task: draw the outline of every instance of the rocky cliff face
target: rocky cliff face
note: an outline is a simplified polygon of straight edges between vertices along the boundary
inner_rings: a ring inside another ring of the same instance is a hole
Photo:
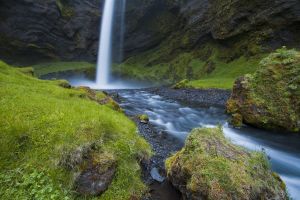
[[[174,49],[192,49],[204,44],[210,40],[227,47],[238,49],[239,52],[244,54],[255,51],[250,43],[273,49],[283,45],[299,47],[300,41],[300,2],[296,0],[268,0],[264,1],[256,0],[247,1],[241,0],[186,0],[182,1],[174,0],[128,0],[126,12],[126,29],[124,50],[126,57],[151,49],[160,45],[162,41],[169,39],[175,41]],[[43,1],[25,0],[6,1],[0,0],[0,52],[1,58],[11,59],[20,58],[30,58],[30,62],[34,58],[56,58],[66,60],[82,60],[95,61],[98,47],[99,27],[104,0],[47,0]]]
[[[256,0],[247,1],[241,0],[194,0],[176,1],[174,0],[175,4],[180,10],[179,14],[181,19],[181,27],[176,30],[183,38],[185,42],[181,42],[180,48],[186,48],[190,49],[205,44],[208,40],[212,40],[217,43],[226,48],[236,49],[241,54],[247,54],[254,55],[258,51],[273,50],[284,45],[287,46],[299,48],[299,43],[300,39],[299,35],[300,31],[300,1],[294,0],[268,0],[264,1]]]
[[[3,57],[11,60],[20,59],[25,62],[29,62],[35,60],[60,58],[61,59],[85,59],[90,60],[95,58],[97,50],[97,44],[99,32],[99,27],[101,12],[99,11],[103,4],[101,0],[48,0],[44,1],[26,0],[20,0],[10,1],[0,0],[0,16],[1,20],[0,25],[0,50],[1,58]]]
[[[271,0],[264,1],[256,0],[247,1],[241,0],[204,0],[200,1],[194,0],[187,0],[180,4],[181,13],[186,20],[186,28],[191,30],[194,42],[205,35],[210,34],[214,39],[221,40],[227,39],[249,31],[253,31],[268,30],[269,35],[279,29],[287,28],[286,31],[290,30],[290,26],[299,30],[300,12],[300,2],[295,0],[277,0],[279,1]]]
[[[82,60],[95,61],[97,53],[101,18],[104,0],[48,0],[44,1],[26,0],[20,0],[10,1],[0,0],[0,54],[2,59],[25,62],[39,61],[45,59]],[[141,0],[132,0],[127,2],[126,14],[127,24],[125,51],[127,55],[143,50],[148,49],[160,43],[167,33],[171,31],[171,27],[163,29],[159,26],[164,22],[170,27],[174,24],[172,13],[169,12],[167,4],[162,1],[154,0],[143,1]]]

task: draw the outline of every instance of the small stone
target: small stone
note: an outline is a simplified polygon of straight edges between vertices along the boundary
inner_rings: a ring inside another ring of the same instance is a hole
[[[157,168],[152,168],[150,173],[152,178],[157,181],[161,183],[162,182],[166,179],[165,178],[161,176]]]
[[[138,115],[138,117],[141,123],[148,124],[149,122],[149,117],[145,114],[141,114],[143,115]]]

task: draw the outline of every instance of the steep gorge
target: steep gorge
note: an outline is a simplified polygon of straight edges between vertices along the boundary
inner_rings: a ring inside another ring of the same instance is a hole
[[[243,56],[251,56],[283,46],[300,48],[300,2],[296,0],[270,0],[262,1],[256,0],[251,2],[243,0],[168,0],[164,1],[156,0],[129,0],[127,3],[125,43],[124,48],[125,58],[136,56],[149,51],[156,56],[144,65],[150,66],[160,63],[169,62],[181,53],[193,51],[194,56],[206,62],[211,53],[216,49],[220,50],[222,58],[227,62]],[[95,62],[98,45],[99,26],[102,13],[103,0],[48,0],[44,1],[22,0],[10,1],[0,0],[0,51],[1,59],[16,63],[34,63],[46,60],[81,60]],[[135,62],[139,62],[137,58]]]

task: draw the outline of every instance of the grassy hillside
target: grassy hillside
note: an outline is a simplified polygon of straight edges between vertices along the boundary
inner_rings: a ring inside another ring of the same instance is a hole
[[[228,89],[232,88],[235,79],[242,75],[255,72],[263,55],[259,50],[251,55],[246,56],[234,51],[229,48],[225,48],[218,45],[209,43],[200,48],[192,50],[174,50],[177,44],[172,44],[172,41],[167,41],[159,47],[140,54],[138,54],[128,59],[120,65],[114,65],[113,72],[124,77],[130,77],[135,79],[167,83],[174,83],[184,79],[189,79],[189,87],[200,88],[223,88]]]
[[[39,77],[47,74],[61,72],[79,70],[90,70],[95,68],[95,64],[90,63],[86,62],[51,62],[47,63],[44,63],[38,64],[31,66],[33,67],[35,71],[35,75]]]
[[[67,169],[62,163],[66,157],[76,150],[83,149],[88,146],[92,146],[92,156],[101,158],[109,156],[116,160],[117,164],[116,174],[108,190],[102,195],[100,199],[128,199],[135,196],[139,196],[147,189],[140,179],[140,168],[137,160],[150,155],[150,147],[137,133],[136,125],[122,113],[112,109],[110,105],[101,105],[97,102],[90,99],[86,91],[81,89],[68,89],[60,87],[62,81],[42,81],[24,74],[0,61],[0,180],[0,199],[72,199],[76,197],[73,191],[74,178],[85,166],[80,166],[74,170]],[[104,93],[98,93],[97,98],[105,98]]]

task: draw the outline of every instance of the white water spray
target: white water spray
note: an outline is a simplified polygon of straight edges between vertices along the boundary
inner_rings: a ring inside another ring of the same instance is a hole
[[[102,20],[100,37],[98,55],[97,65],[96,84],[101,87],[104,87],[109,84],[110,66],[111,68],[112,60],[112,43],[113,25],[114,17],[115,5],[115,1],[117,0],[106,0],[105,2]]]
[[[113,62],[118,62],[118,63],[122,61],[123,47],[125,28],[125,20],[126,4],[126,0],[105,0],[103,11],[101,26],[97,64],[96,77],[96,81],[91,81],[84,78],[79,78],[69,79],[73,86],[79,86],[84,85],[96,89],[120,89],[139,88],[148,87],[150,83],[142,83],[134,81],[128,80],[119,80],[115,78],[113,79],[111,75],[111,66]],[[119,24],[119,27],[115,26]]]

